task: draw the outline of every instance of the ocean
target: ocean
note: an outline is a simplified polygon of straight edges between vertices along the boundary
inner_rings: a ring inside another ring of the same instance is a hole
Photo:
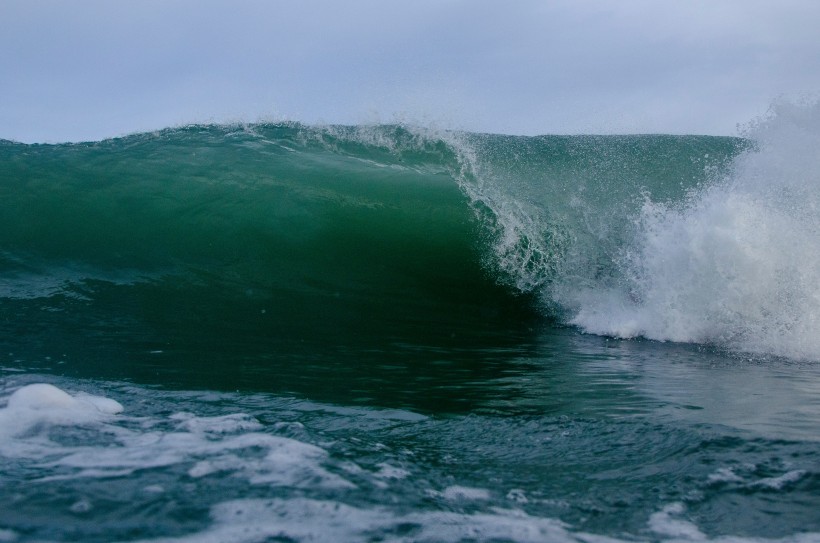
[[[641,541],[820,542],[820,106],[782,104],[736,137],[652,135],[527,137],[471,133],[408,125],[320,126],[286,123],[184,126],[87,143],[26,144],[0,140],[0,541],[383,542],[499,541],[608,543]]]

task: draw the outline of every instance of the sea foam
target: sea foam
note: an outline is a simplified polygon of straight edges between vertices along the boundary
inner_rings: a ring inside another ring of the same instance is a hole
[[[25,433],[36,426],[45,424],[59,426],[82,424],[99,420],[123,412],[123,406],[114,400],[108,398],[80,393],[72,395],[53,385],[44,383],[28,384],[18,389],[9,397],[5,408],[0,409],[0,437],[7,439]]]
[[[655,203],[648,198],[635,221],[637,233],[632,243],[624,247],[617,259],[621,280],[616,286],[599,284],[589,289],[563,284],[552,293],[572,314],[570,322],[591,333],[624,337],[644,336],[651,339],[713,344],[734,350],[812,360],[820,359],[820,158],[820,105],[778,104],[769,115],[749,128],[746,135],[755,146],[737,157],[728,176],[692,193],[683,205]]]

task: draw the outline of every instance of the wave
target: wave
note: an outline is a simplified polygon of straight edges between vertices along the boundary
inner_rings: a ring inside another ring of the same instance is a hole
[[[140,306],[140,316],[173,312],[168,305],[225,323],[261,314],[276,323],[266,333],[301,336],[334,327],[398,331],[409,326],[448,330],[458,325],[484,334],[511,320],[531,322],[539,314],[595,334],[712,344],[733,350],[808,359],[820,359],[820,229],[817,167],[818,106],[780,106],[740,138],[693,136],[555,136],[523,137],[461,133],[406,126],[310,126],[287,124],[182,127],[90,143],[33,146],[0,141],[0,303],[54,308],[104,306],[114,312]]]

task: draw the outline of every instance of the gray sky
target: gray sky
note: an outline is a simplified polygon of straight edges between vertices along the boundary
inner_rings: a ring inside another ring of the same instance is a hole
[[[565,133],[666,133],[737,134],[737,126],[763,114],[775,98],[820,94],[820,0],[537,0],[326,0],[222,0],[1,0],[0,5],[0,137],[30,142],[95,139],[193,122],[279,120],[337,123],[410,122],[479,131],[524,134]]]

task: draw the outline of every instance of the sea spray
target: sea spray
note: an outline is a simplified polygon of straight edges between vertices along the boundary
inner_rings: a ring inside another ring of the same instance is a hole
[[[754,124],[745,134],[755,145],[737,157],[728,173],[679,203],[659,203],[647,198],[636,219],[636,238],[621,249],[617,264],[621,279],[615,288],[576,289],[563,283],[553,294],[574,311],[570,322],[590,332],[621,337],[643,336],[651,339],[714,344],[729,349],[807,359],[820,359],[820,153],[820,108],[817,104],[802,106],[783,104],[776,106],[769,117]]]

